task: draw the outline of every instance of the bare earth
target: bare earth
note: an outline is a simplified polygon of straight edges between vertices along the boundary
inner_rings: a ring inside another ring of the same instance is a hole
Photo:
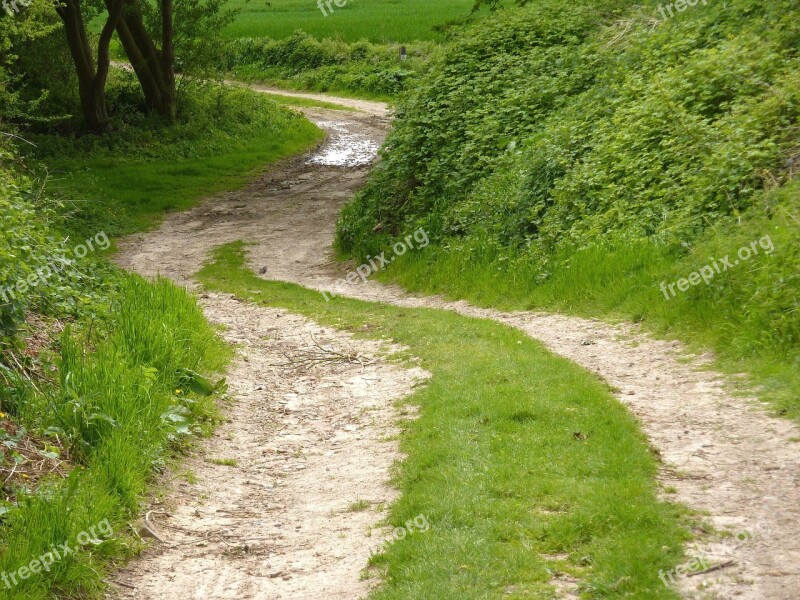
[[[388,438],[399,414],[392,404],[426,376],[419,370],[405,370],[381,360],[381,348],[278,310],[253,307],[216,293],[202,299],[210,320],[228,325],[225,338],[242,344],[241,356],[229,377],[234,402],[227,412],[230,420],[189,465],[197,477],[197,484],[177,483],[154,515],[166,544],[158,544],[116,576],[115,595],[133,598],[359,598],[371,587],[359,577],[382,537],[368,528],[381,520],[381,504],[395,497],[386,483],[398,449]],[[507,323],[542,341],[552,352],[567,357],[605,379],[634,414],[664,462],[661,475],[666,496],[707,514],[712,525],[732,536],[709,535],[690,548],[689,555],[704,557],[704,567],[723,567],[674,581],[687,599],[798,600],[800,594],[800,431],[792,423],[769,416],[755,400],[732,395],[722,376],[708,369],[708,357],[687,355],[679,343],[651,340],[634,326],[539,313],[504,313],[431,297],[417,298],[398,288],[369,282],[348,287],[343,295],[413,307],[435,307]],[[213,247],[236,240],[251,242],[251,265],[266,278],[294,282],[320,290],[338,290],[333,283],[354,266],[335,263],[329,253],[338,209],[359,189],[390,122],[385,105],[325,97],[329,101],[360,108],[361,113],[304,108],[303,112],[329,132],[330,140],[314,154],[280,163],[241,191],[222,194],[185,213],[170,215],[158,231],[129,238],[120,243],[119,264],[146,275],[162,274],[188,286]],[[313,339],[363,355],[370,364],[335,362],[299,376],[273,365],[315,347]],[[347,507],[361,498],[374,503],[366,512],[350,512]],[[216,458],[237,458],[237,467],[220,466],[205,461]]]

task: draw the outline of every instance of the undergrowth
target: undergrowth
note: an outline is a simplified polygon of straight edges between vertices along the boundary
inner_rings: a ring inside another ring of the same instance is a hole
[[[226,389],[219,376],[231,352],[218,338],[191,294],[165,280],[150,281],[119,271],[106,260],[111,236],[142,230],[157,223],[165,210],[187,208],[208,193],[241,184],[258,167],[306,148],[320,139],[320,131],[300,116],[253,92],[203,85],[192,89],[174,126],[141,114],[139,99],[125,74],[117,73],[109,93],[116,117],[112,131],[99,136],[63,133],[49,124],[0,138],[0,291],[0,375],[0,471],[3,481],[0,521],[0,595],[4,598],[103,597],[106,575],[115,563],[139,551],[142,544],[129,524],[135,518],[146,491],[171,458],[214,427],[217,416],[213,397]],[[75,249],[87,240],[96,242],[88,255]],[[65,544],[74,551],[43,560]]]
[[[430,56],[435,50],[436,44],[419,42],[405,46],[405,58],[401,60],[401,44],[374,44],[364,40],[352,43],[329,39],[319,40],[302,31],[297,31],[292,35],[279,41],[266,38],[241,38],[228,41],[220,54],[220,68],[241,80],[275,85],[283,88],[336,93],[341,95],[380,100],[392,99],[405,90],[426,67]]]

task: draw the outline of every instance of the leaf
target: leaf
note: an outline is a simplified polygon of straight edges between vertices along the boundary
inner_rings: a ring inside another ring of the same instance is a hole
[[[99,412],[95,412],[90,415],[88,421],[92,423],[99,421],[106,422],[115,428],[119,425],[114,419],[107,415]]]
[[[183,369],[180,371],[181,375],[180,381],[182,385],[189,388],[193,392],[203,396],[209,396],[213,394],[216,388],[211,382],[196,372],[189,369]]]

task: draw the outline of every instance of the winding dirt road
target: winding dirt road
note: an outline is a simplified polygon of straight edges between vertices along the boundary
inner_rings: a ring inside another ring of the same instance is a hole
[[[338,290],[333,283],[354,266],[333,262],[330,251],[337,212],[362,184],[391,120],[382,104],[325,97],[329,101],[358,108],[360,113],[303,108],[305,114],[329,133],[329,140],[316,152],[275,165],[243,190],[219,195],[188,212],[170,215],[157,231],[121,241],[118,263],[144,275],[162,274],[189,287],[213,247],[236,240],[251,242],[250,263],[264,278],[288,281],[357,298],[413,307],[435,307],[499,321],[516,327],[605,379],[632,411],[663,460],[661,478],[669,498],[708,514],[709,522],[732,537],[707,536],[688,552],[722,568],[690,577],[674,577],[685,598],[793,600],[800,598],[800,440],[800,431],[792,423],[770,417],[756,401],[730,394],[722,377],[707,369],[708,357],[686,355],[679,343],[652,340],[632,326],[540,313],[503,313],[436,298],[411,296],[398,288],[369,282]],[[210,319],[225,326],[224,337],[240,345],[240,356],[230,375],[232,403],[226,410],[228,422],[189,465],[193,475],[169,486],[163,504],[154,505],[153,518],[165,539],[117,575],[113,596],[135,598],[358,598],[368,593],[373,581],[362,576],[370,554],[382,543],[382,531],[372,529],[395,494],[386,484],[391,463],[399,457],[392,436],[396,419],[404,417],[393,404],[427,376],[419,369],[405,370],[383,361],[381,344],[364,342],[280,310],[249,306],[225,295],[207,294],[201,300]],[[308,357],[331,356],[334,351],[358,357],[357,361],[321,361],[316,369],[297,374],[290,367]]]

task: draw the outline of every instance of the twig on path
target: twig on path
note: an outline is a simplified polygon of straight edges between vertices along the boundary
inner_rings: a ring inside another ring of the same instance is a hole
[[[123,587],[134,590],[137,588],[133,585],[118,581],[114,581],[104,580],[102,581],[108,585],[115,585]]]
[[[687,577],[697,576],[720,570],[727,567],[732,566],[736,564],[734,560],[729,560],[722,563],[713,566],[701,571],[689,573]]]
[[[361,369],[372,362],[351,347],[348,351],[338,351],[330,347],[323,347],[312,334],[311,336],[312,348],[300,350],[296,355],[292,356],[285,352],[281,352],[288,361],[285,363],[273,364],[269,366],[276,366],[288,369],[292,371],[309,371],[319,366],[338,363],[357,364],[361,365]]]

